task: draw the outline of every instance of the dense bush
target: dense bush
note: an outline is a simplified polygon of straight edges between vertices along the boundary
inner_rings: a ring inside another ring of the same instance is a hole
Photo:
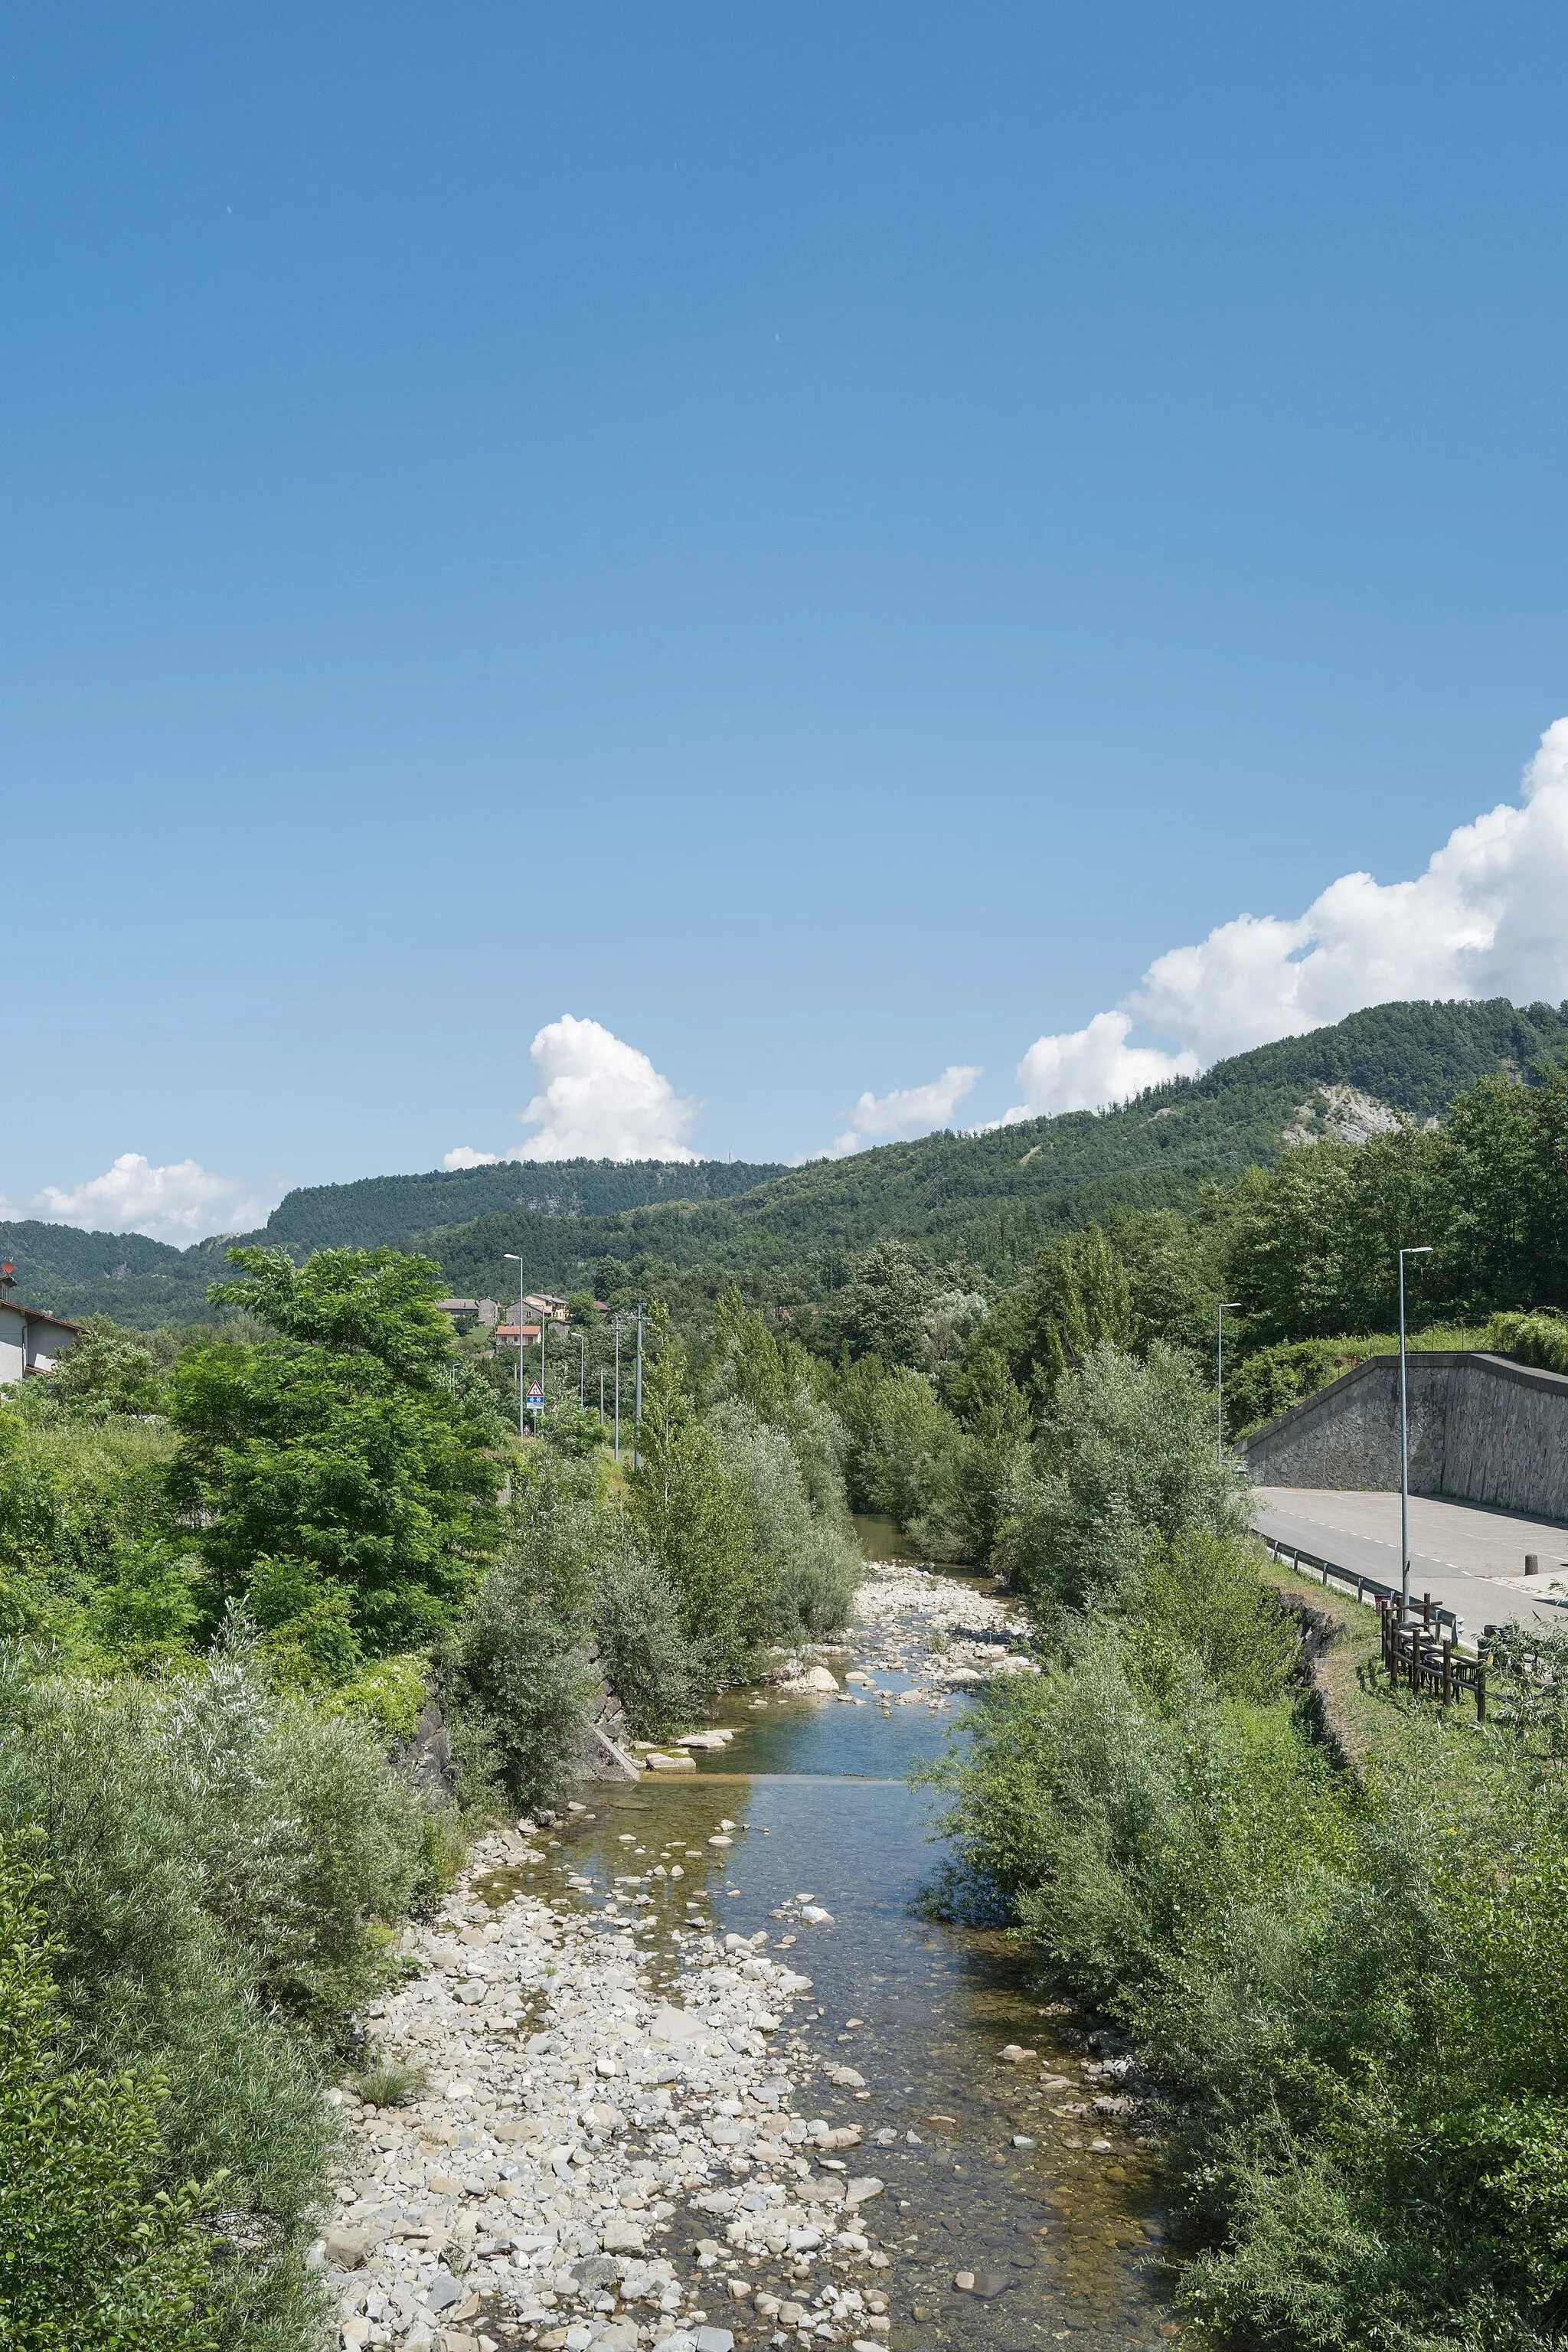
[[[1208,1395],[1190,1359],[1156,1341],[1142,1361],[1103,1346],[1092,1352],[1079,1375],[1062,1383],[1044,1421],[1036,1461],[1020,1473],[1013,1499],[1008,1554],[1021,1582],[1042,1598],[1074,1607],[1116,1592],[1136,1573],[1154,1541],[1172,1542],[1185,1530],[1231,1533],[1247,1525],[1246,1486],[1235,1465],[1220,1459]]]
[[[157,2118],[163,2086],[156,2074],[93,2072],[64,2059],[58,1995],[51,1976],[37,1871],[9,1843],[0,1846],[0,2343],[29,2352],[221,2352],[215,2311],[214,2242],[197,2225],[197,2216],[216,2196],[188,2183],[162,2187],[169,2173]]]
[[[1049,1966],[1126,2024],[1169,2095],[1173,2172],[1185,2200],[1186,2304],[1217,2332],[1311,2352],[1549,2352],[1568,2304],[1568,1803],[1561,1780],[1563,1665],[1553,1654],[1545,1684],[1488,1734],[1397,1711],[1366,1782],[1336,1769],[1304,1726],[1293,1692],[1294,1641],[1233,1520],[1235,1495],[1216,1475],[1208,1401],[1190,1373],[1152,1349],[1144,1367],[1104,1352],[1060,1384],[1045,1440],[1057,1463],[1041,1558],[1054,1609],[1045,1673],[995,1684],[943,1773],[961,1856],[947,1897],[1011,1917]]]
[[[301,2262],[305,2219],[335,2140],[312,2053],[342,2028],[348,2008],[386,1979],[388,1928],[420,1891],[435,1886],[440,1830],[416,1782],[387,1766],[380,1739],[363,1726],[270,1691],[247,1635],[235,1631],[203,1668],[163,1688],[38,1675],[15,1647],[0,1658],[0,1833],[37,1835],[47,1873],[37,1895],[58,1949],[60,2048],[68,2065],[159,2074],[163,2187],[225,2172],[225,2205],[260,2218],[273,2251],[264,2262],[222,2265],[216,2274],[225,2347],[287,2343],[314,2305]]]
[[[164,1492],[174,1444],[166,1429],[134,1420],[79,1420],[32,1407],[33,1383],[26,1399],[0,1401],[0,1635],[47,1634],[71,1654],[89,1659],[96,1651],[132,1667],[184,1654],[205,1606],[205,1588],[186,1537],[174,1526]]]
[[[449,1635],[445,1651],[444,1688],[457,1721],[459,1753],[477,1787],[496,1774],[516,1801],[532,1805],[553,1798],[572,1774],[595,1680],[585,1656],[597,1567],[611,1534],[595,1465],[540,1444],[519,1472],[507,1538],[468,1609]]]
[[[840,1487],[826,1508],[815,1508],[795,1446],[783,1429],[766,1426],[751,1408],[735,1402],[714,1408],[709,1418],[723,1464],[742,1485],[753,1528],[754,1571],[762,1590],[757,1621],[763,1639],[786,1644],[832,1631],[845,1622],[861,1573],[860,1559],[842,1503]]]
[[[1480,1343],[1490,1350],[1509,1355],[1521,1361],[1568,1374],[1568,1319],[1555,1310],[1542,1310],[1531,1313],[1500,1312],[1490,1318]]]
[[[703,1657],[683,1631],[679,1597],[665,1569],[642,1554],[623,1527],[618,1540],[608,1544],[600,1564],[593,1622],[600,1666],[624,1709],[633,1736],[650,1738],[668,1737],[688,1729],[709,1693]]]
[[[945,1409],[927,1377],[901,1367],[889,1374],[877,1358],[868,1358],[854,1366],[839,1383],[838,1403],[850,1433],[849,1480],[851,1496],[858,1508],[889,1516],[932,1558],[960,1557],[964,1547],[959,1528],[956,1491],[962,1433],[955,1417]]]
[[[1352,1339],[1313,1339],[1277,1342],[1227,1366],[1225,1386],[1226,1433],[1231,1438],[1267,1423],[1366,1360],[1367,1349]]]

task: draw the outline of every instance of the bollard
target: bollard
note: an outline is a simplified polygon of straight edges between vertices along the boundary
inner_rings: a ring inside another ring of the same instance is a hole
[[[1525,1554],[1524,1573],[1527,1577],[1539,1575],[1540,1570],[1539,1556],[1532,1553]]]

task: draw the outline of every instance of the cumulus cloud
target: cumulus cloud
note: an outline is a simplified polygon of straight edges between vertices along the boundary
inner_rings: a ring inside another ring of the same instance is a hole
[[[1025,1088],[1026,1102],[1005,1113],[1004,1123],[1068,1109],[1100,1107],[1125,1099],[1173,1076],[1195,1074],[1200,1066],[1196,1054],[1186,1048],[1173,1055],[1154,1048],[1130,1045],[1127,1041],[1133,1024],[1131,1013],[1118,1011],[1098,1013],[1079,1031],[1043,1036],[1031,1045],[1016,1072]]]
[[[1510,997],[1520,1003],[1568,997],[1568,718],[1549,727],[1524,774],[1521,801],[1502,803],[1454,831],[1415,879],[1380,885],[1364,871],[1340,877],[1298,917],[1241,915],[1213,930],[1205,941],[1160,955],[1119,1010],[1099,1014],[1082,1031],[1037,1039],[1018,1067],[1026,1099],[1005,1115],[1009,1122],[1068,1109],[1100,1107],[1254,1045],[1336,1022],[1353,1011],[1390,1000]],[[1173,1053],[1126,1043],[1136,1021],[1176,1045]]]
[[[858,1151],[871,1142],[897,1139],[928,1133],[949,1125],[955,1106],[969,1094],[983,1072],[977,1066],[949,1066],[938,1078],[923,1086],[893,1091],[879,1098],[867,1090],[855,1105],[850,1128],[835,1140],[828,1156],[845,1156]]]
[[[448,1171],[498,1164],[500,1154],[482,1152],[466,1145],[452,1149],[444,1155],[442,1165]]]
[[[538,1089],[521,1117],[539,1130],[508,1156],[531,1160],[553,1160],[576,1157],[690,1162],[698,1157],[685,1140],[700,1106],[677,1095],[668,1079],[656,1070],[649,1057],[595,1021],[565,1014],[538,1031],[531,1048]]]
[[[175,1244],[187,1244],[215,1233],[253,1230],[264,1221],[272,1204],[250,1195],[240,1182],[204,1170],[195,1160],[154,1167],[143,1154],[125,1153],[118,1157],[110,1170],[70,1191],[47,1185],[31,1204],[46,1220],[110,1232],[135,1231]]]

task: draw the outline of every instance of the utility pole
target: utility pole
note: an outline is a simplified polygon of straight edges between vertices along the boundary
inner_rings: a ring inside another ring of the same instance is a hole
[[[1406,1370],[1405,1259],[1409,1255],[1432,1254],[1431,1244],[1400,1249],[1398,1253],[1401,1471],[1401,1625],[1409,1621],[1410,1553],[1408,1520],[1409,1490],[1407,1383]]]
[[[634,1433],[634,1469],[640,1468],[640,1430],[642,1412],[643,1377],[643,1339],[644,1303],[639,1297],[637,1307],[636,1394]]]
[[[1225,1448],[1223,1391],[1224,1368],[1224,1313],[1228,1310],[1238,1310],[1241,1302],[1220,1302],[1218,1311],[1217,1389],[1216,1419],[1217,1424],[1217,1458],[1223,1465]]]
[[[605,1373],[603,1366],[598,1369],[599,1400],[598,1410],[601,1430],[605,1423]]]
[[[580,1353],[580,1409],[585,1407],[585,1334],[581,1329],[579,1333]]]
[[[518,1340],[518,1364],[519,1428],[520,1439],[526,1435],[526,1412],[525,1405],[526,1389],[523,1373],[522,1343],[521,1257],[514,1254],[503,1252],[503,1259],[519,1265]]]
[[[620,1458],[620,1318],[617,1314],[614,1321],[615,1354],[614,1443],[614,1459],[617,1465]]]

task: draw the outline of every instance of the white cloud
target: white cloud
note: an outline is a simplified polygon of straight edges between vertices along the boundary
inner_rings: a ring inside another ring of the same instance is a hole
[[[956,1105],[969,1094],[983,1072],[977,1066],[949,1066],[938,1078],[922,1086],[890,1092],[880,1098],[867,1090],[855,1105],[851,1127],[836,1139],[827,1157],[847,1156],[866,1148],[868,1142],[901,1139],[931,1132],[948,1126]]]
[[[498,1164],[500,1154],[482,1152],[466,1145],[449,1150],[443,1157],[443,1168],[447,1171],[458,1171]]]
[[[508,1156],[529,1160],[553,1160],[578,1157],[690,1162],[698,1156],[684,1140],[700,1106],[677,1095],[668,1079],[657,1071],[648,1056],[618,1038],[599,1023],[565,1014],[539,1030],[530,1048],[539,1088],[521,1117],[539,1130]]]
[[[1003,1123],[1072,1109],[1103,1108],[1177,1075],[1194,1074],[1200,1066],[1196,1055],[1187,1049],[1173,1056],[1155,1048],[1130,1046],[1126,1041],[1133,1024],[1130,1013],[1119,1011],[1098,1013],[1081,1031],[1042,1036],[1027,1050],[1016,1072],[1025,1089],[1026,1102],[1007,1111]]]
[[[272,1204],[248,1195],[238,1181],[205,1171],[194,1159],[154,1168],[143,1154],[125,1153],[103,1174],[68,1192],[47,1185],[31,1204],[45,1219],[101,1231],[135,1231],[175,1244],[187,1244],[214,1233],[253,1230],[264,1221]]]
[[[1415,879],[1383,885],[1363,871],[1337,878],[1299,918],[1242,915],[1217,928],[1199,945],[1173,949],[1156,959],[1119,1011],[1099,1014],[1080,1032],[1037,1039],[1018,1067],[1026,1099],[1005,1115],[1008,1121],[1119,1100],[1153,1083],[1265,1042],[1336,1022],[1355,1010],[1391,1000],[1509,997],[1519,1003],[1568,998],[1568,718],[1548,728],[1524,775],[1521,803],[1500,804],[1453,832]],[[1126,1045],[1135,1019],[1178,1045],[1174,1054]]]

